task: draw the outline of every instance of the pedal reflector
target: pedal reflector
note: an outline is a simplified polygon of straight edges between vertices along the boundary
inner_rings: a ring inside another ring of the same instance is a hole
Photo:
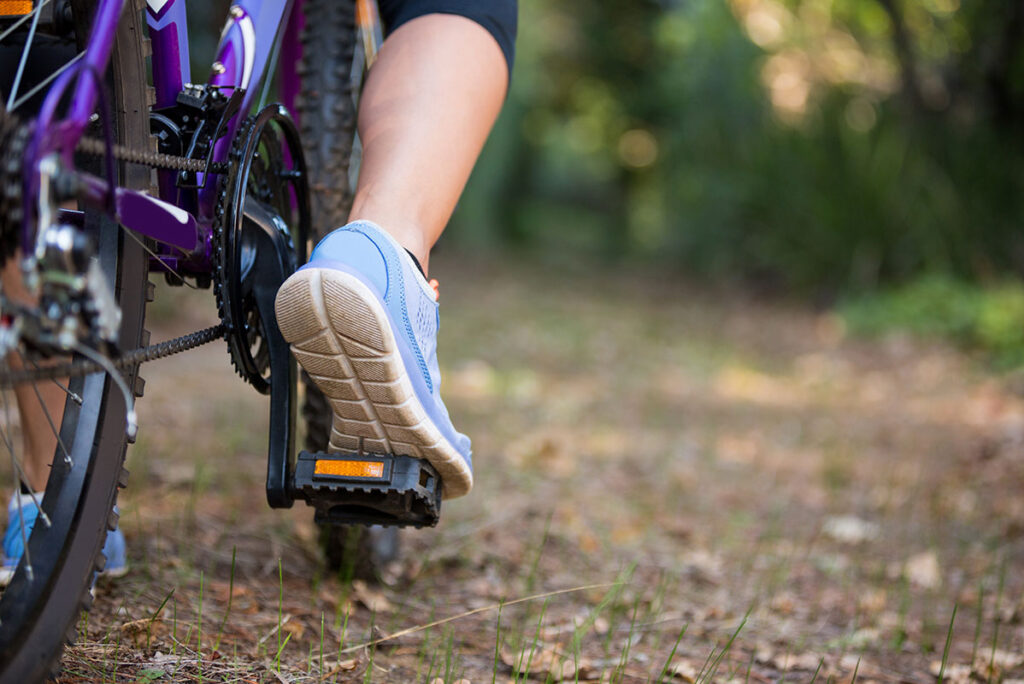
[[[381,479],[384,475],[384,466],[383,462],[365,461],[346,461],[317,459],[315,466],[314,475],[324,475],[351,478],[370,479]]]
[[[33,11],[33,4],[32,0],[0,0],[0,16],[19,16],[28,14]]]
[[[347,524],[424,527],[436,525],[439,519],[443,487],[440,476],[429,462],[412,456],[368,453],[313,453],[302,451],[296,460],[290,491],[293,500],[301,499],[316,509],[315,521],[322,524]]]

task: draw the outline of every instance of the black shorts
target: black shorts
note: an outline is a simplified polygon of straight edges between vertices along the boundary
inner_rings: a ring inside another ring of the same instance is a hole
[[[379,0],[378,4],[385,30],[392,31],[402,24],[417,17],[434,13],[442,13],[459,15],[475,21],[491,33],[498,43],[505,57],[510,75],[514,58],[514,46],[517,29],[517,0]]]

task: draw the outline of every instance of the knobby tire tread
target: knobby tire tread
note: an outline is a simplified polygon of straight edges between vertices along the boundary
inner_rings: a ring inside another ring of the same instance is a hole
[[[69,400],[62,419],[61,437],[75,455],[82,449],[88,458],[78,460],[66,476],[50,477],[44,502],[45,509],[54,496],[54,528],[45,529],[39,524],[30,539],[30,548],[60,546],[51,553],[56,559],[38,570],[37,587],[16,576],[0,599],[0,615],[12,614],[19,619],[0,624],[0,684],[21,684],[46,680],[59,672],[63,648],[74,641],[78,615],[92,605],[92,579],[107,563],[101,551],[107,530],[117,525],[117,514],[113,511],[118,489],[127,482],[127,472],[123,466],[126,446],[125,425],[126,408],[114,383],[107,377],[97,374],[76,382],[87,401],[97,399],[97,406],[77,410]],[[113,87],[110,102],[118,142],[136,149],[156,149],[147,124],[151,90],[147,85],[145,57],[151,52],[143,27],[144,0],[129,0],[118,26],[108,82]],[[99,235],[114,247],[114,290],[123,314],[119,343],[122,349],[137,349],[145,335],[143,326],[147,293],[148,258],[142,247],[106,218],[91,216],[87,220],[107,221]],[[150,170],[120,164],[120,184],[125,187],[149,189]],[[72,3],[79,37],[87,35],[96,0],[77,0]],[[130,386],[137,386],[138,368],[125,372]],[[67,522],[57,526],[58,512]],[[82,414],[93,414],[89,420],[82,420]],[[79,481],[80,496],[73,481]]]
[[[296,107],[310,182],[314,245],[331,231],[345,224],[352,204],[350,177],[357,111],[353,88],[353,56],[360,47],[355,26],[354,0],[304,0],[305,25],[301,35],[303,59],[299,66],[301,88]],[[328,567],[350,576],[373,579],[384,564],[397,556],[397,530],[393,528],[372,528],[325,525],[320,532],[320,542]],[[332,408],[324,396],[303,371],[305,389],[302,416],[306,424],[305,447],[311,451],[327,451],[332,423]]]
[[[309,176],[314,245],[331,230],[346,223],[352,199],[349,178],[350,164],[356,121],[356,110],[352,90],[352,64],[356,44],[354,0],[306,0],[303,4],[304,26],[300,36],[303,56],[298,69],[301,81],[301,88],[296,104],[300,132]],[[327,451],[332,421],[330,404],[303,371],[305,393],[302,415],[307,427],[305,445],[311,451]]]

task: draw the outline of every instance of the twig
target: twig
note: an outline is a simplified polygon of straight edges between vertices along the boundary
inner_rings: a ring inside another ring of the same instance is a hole
[[[289,622],[292,617],[291,613],[283,616],[277,624],[265,635],[258,641],[258,646],[262,646],[266,640],[278,632],[279,629]]]
[[[582,586],[519,598],[512,601],[496,603],[422,625],[410,628],[367,642],[340,650],[339,654],[349,653],[377,645],[381,643],[399,638],[463,618],[509,606],[536,600],[572,593],[615,586],[621,583],[601,583]],[[269,633],[264,639],[270,637]]]

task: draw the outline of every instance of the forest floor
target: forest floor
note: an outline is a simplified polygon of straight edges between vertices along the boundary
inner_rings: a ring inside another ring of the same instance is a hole
[[[850,340],[835,316],[695,286],[655,272],[571,273],[534,264],[462,263],[438,257],[432,270],[441,279],[443,391],[456,426],[473,437],[476,487],[470,496],[445,503],[438,528],[402,533],[403,555],[370,583],[325,569],[310,508],[271,511],[263,499],[267,401],[236,380],[221,343],[147,366],[139,441],[127,454],[131,480],[119,501],[131,568],[123,579],[100,581],[94,610],[83,620],[59,681],[398,682],[775,682],[923,682],[1024,680],[1024,399],[1018,382],[955,350],[898,336],[877,340]],[[160,287],[150,326],[157,341],[213,322],[212,296]]]

